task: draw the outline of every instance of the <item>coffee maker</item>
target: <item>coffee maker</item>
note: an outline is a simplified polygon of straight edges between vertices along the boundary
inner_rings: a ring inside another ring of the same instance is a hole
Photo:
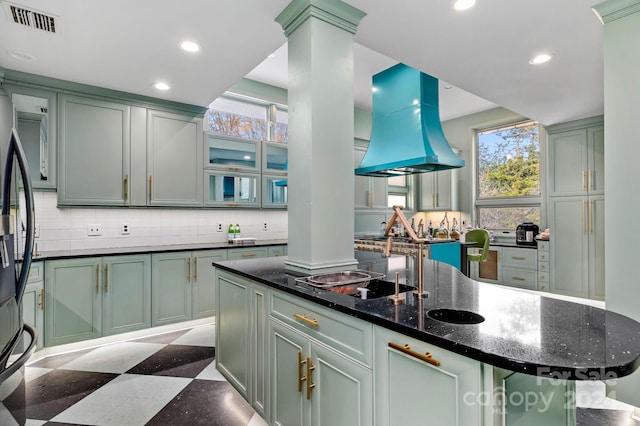
[[[535,236],[539,234],[539,229],[538,225],[528,221],[526,221],[516,227],[516,244],[519,245],[534,246],[537,244],[535,240]]]

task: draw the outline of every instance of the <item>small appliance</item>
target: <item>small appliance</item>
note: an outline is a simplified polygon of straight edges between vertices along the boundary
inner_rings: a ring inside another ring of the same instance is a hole
[[[525,245],[534,246],[537,244],[535,240],[535,236],[539,234],[539,229],[538,225],[528,221],[526,221],[516,227],[516,245]]]

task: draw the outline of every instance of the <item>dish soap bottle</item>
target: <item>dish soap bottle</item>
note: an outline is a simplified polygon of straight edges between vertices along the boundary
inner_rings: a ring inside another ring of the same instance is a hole
[[[230,224],[228,228],[228,244],[233,244],[233,242],[235,234],[235,230],[233,224]]]

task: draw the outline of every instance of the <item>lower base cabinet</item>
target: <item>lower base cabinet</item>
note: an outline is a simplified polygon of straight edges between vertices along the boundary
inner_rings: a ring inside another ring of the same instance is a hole
[[[273,424],[282,425],[373,425],[373,375],[371,370],[301,332],[275,319],[271,319],[269,332],[272,364],[270,375],[271,380],[272,414]]]
[[[44,336],[45,346],[63,344],[146,328],[151,325],[150,308],[151,259],[149,255],[133,255],[127,256],[81,258],[75,259],[47,261],[45,265],[45,328]]]
[[[434,346],[376,326],[374,332],[375,351],[374,360],[376,425],[392,426],[399,425],[407,426],[414,425],[481,425],[483,420],[483,407],[473,402],[475,398],[468,399],[469,395],[476,396],[480,394],[482,389],[482,366],[479,362]],[[423,359],[425,353],[430,353],[433,360],[440,361],[440,366],[432,365]],[[407,352],[390,347],[390,342],[405,348]]]

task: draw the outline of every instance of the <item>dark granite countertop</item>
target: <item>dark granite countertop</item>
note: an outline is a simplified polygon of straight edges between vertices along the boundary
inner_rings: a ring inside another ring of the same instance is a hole
[[[34,256],[32,261],[39,261],[70,258],[78,258],[100,256],[126,255],[156,253],[182,251],[221,249],[248,248],[255,247],[281,245],[287,245],[287,239],[280,240],[257,240],[255,245],[239,246],[241,245],[231,245],[226,242],[184,244],[124,247],[94,249],[47,251],[38,253],[38,256]]]
[[[471,280],[449,265],[424,259],[424,287],[430,294],[428,298],[420,299],[407,292],[406,303],[396,306],[386,297],[364,300],[352,296],[311,287],[295,280],[299,275],[285,268],[283,257],[213,263],[219,268],[339,311],[494,366],[526,374],[576,380],[601,380],[628,375],[640,366],[640,323],[619,314],[590,306],[524,292]],[[384,258],[378,253],[356,252],[360,268],[385,274],[390,282],[398,271],[400,283],[417,286],[414,273],[417,269],[413,258],[401,256]],[[472,325],[449,324],[430,318],[426,313],[437,308],[449,308],[466,310],[481,314],[485,319],[483,323]]]

